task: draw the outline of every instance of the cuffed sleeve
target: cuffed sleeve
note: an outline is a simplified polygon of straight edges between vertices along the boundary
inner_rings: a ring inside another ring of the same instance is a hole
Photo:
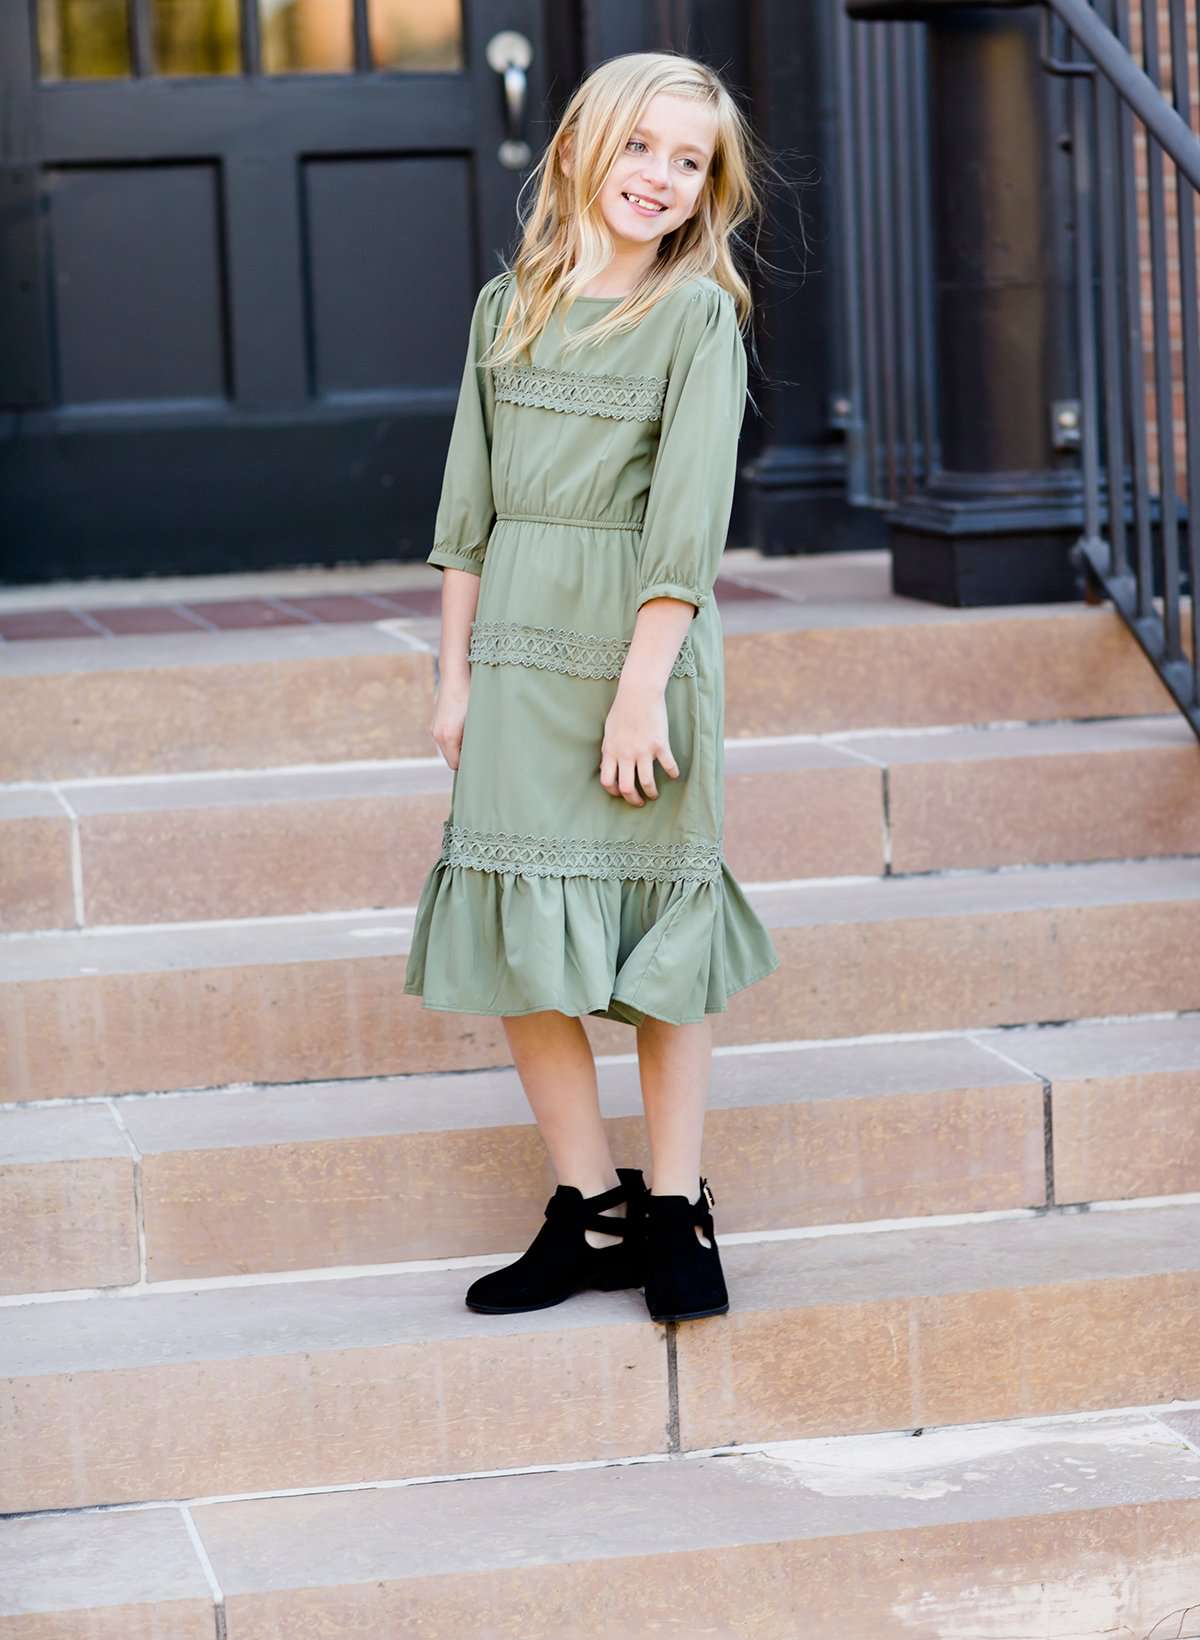
[[[738,440],[746,402],[747,360],[732,297],[720,287],[707,287],[688,301],[672,363],[663,406],[660,440],[653,467],[638,556],[638,609],[651,598],[667,596],[690,602],[699,610],[709,601],[726,542],[736,477]]]
[[[503,300],[512,276],[506,272],[488,281],[478,292],[472,316],[460,389],[448,447],[434,529],[434,544],[425,561],[438,568],[454,567],[480,576],[495,515],[491,473],[491,450],[494,409],[493,372],[477,364],[503,316]]]

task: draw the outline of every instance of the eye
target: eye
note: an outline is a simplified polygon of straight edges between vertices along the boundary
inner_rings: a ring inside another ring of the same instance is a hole
[[[695,161],[687,157],[686,163],[690,165],[694,171],[699,169],[699,167]]]
[[[628,140],[626,147],[632,146],[643,147],[646,145],[640,141],[640,139],[632,138]]]

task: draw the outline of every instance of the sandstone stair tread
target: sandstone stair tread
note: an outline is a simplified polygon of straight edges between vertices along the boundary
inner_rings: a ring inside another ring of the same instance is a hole
[[[649,1326],[643,1300],[635,1290],[580,1293],[566,1307],[482,1318],[465,1308],[461,1297],[475,1264],[448,1269],[220,1286],[79,1301],[51,1301],[10,1308],[0,1349],[0,1375],[8,1379],[63,1373],[82,1374],[175,1363],[406,1344],[435,1348],[448,1339],[486,1340],[503,1335]],[[738,1313],[913,1300],[925,1297],[1200,1272],[1200,1204],[1183,1203],[1084,1214],[1068,1213],[840,1235],[722,1241],[722,1258],[738,1292]]]
[[[907,919],[970,916],[1200,899],[1200,859],[1108,862],[1056,867],[774,887],[751,883],[742,885],[756,910],[772,929]],[[3,940],[4,971],[0,985],[92,974],[153,972],[159,970],[338,960],[357,955],[398,955],[408,951],[414,907],[395,907],[314,917],[305,915],[222,924],[192,924],[9,935]]]
[[[534,1118],[513,1066],[446,1076],[436,1074],[373,1078],[355,1082],[306,1083],[215,1093],[209,1090],[158,1099],[118,1099],[121,1120],[142,1156],[256,1145],[279,1145],[504,1126],[533,1127]],[[1018,1070],[964,1035],[885,1043],[834,1044],[717,1056],[714,1065],[709,1108],[723,1110],[806,1101],[839,1100],[1013,1085],[1038,1080],[1033,1072]],[[129,1154],[109,1109],[89,1104],[0,1110],[0,1162],[68,1159],[87,1154]],[[606,1061],[596,1067],[604,1115],[640,1115],[643,1106],[635,1063]],[[1181,1065],[1200,1064],[1200,1021],[1175,1022]],[[92,1149],[92,1135],[105,1137],[112,1148]],[[986,1033],[999,1042],[1011,1033]]]
[[[796,1442],[787,1450],[508,1476],[440,1488],[436,1499],[415,1488],[197,1506],[194,1519],[227,1595],[263,1587],[265,1579],[346,1566],[354,1544],[370,1546],[380,1575],[413,1577],[570,1560],[721,1547],[732,1543],[918,1529],[922,1526],[1024,1513],[1049,1514],[1161,1499],[1200,1500],[1197,1455],[1178,1432],[1151,1416],[1132,1414],[1045,1430],[994,1427],[978,1431],[935,1431],[919,1438],[898,1434],[853,1442]],[[893,1497],[871,1497],[873,1473],[902,1481]],[[1085,1466],[1093,1471],[1084,1496],[1064,1490]],[[840,1469],[838,1444],[858,1447]],[[279,1554],[283,1535],[290,1551]]]
[[[434,1257],[468,1256],[529,1241],[553,1185],[542,1142],[514,1068],[504,1067],[453,1076],[426,1075],[222,1090],[64,1106],[62,1124],[46,1106],[0,1110],[0,1165],[7,1164],[6,1188],[0,1192],[0,1241],[7,1245],[0,1290],[14,1294],[101,1287],[137,1278],[128,1263],[142,1229],[147,1281],[379,1264]],[[962,1037],[755,1051],[715,1057],[709,1143],[719,1157],[723,1225],[730,1230],[1028,1206],[1045,1201],[1043,1093],[1039,1078]],[[601,1061],[598,1080],[614,1155],[646,1167],[638,1070],[630,1060]],[[106,1197],[83,1206],[81,1173],[98,1153],[116,1173]],[[132,1157],[138,1157],[139,1191],[132,1190]]]
[[[1187,1014],[1174,1018],[1157,1018],[1094,1022],[1075,1022],[1067,1026],[1039,1030],[977,1031],[971,1038],[982,1046],[998,1050],[1036,1074],[1052,1079],[1098,1079],[1108,1077],[1200,1072],[1200,1014]]]
[[[143,1510],[30,1516],[0,1521],[0,1619],[26,1618],[31,1636],[38,1636],[37,1617],[55,1614],[96,1612],[98,1621],[106,1611],[153,1605],[169,1623],[172,1640],[213,1640],[212,1591],[181,1511],[172,1507]],[[159,1632],[136,1628],[137,1636]],[[108,1640],[109,1629],[100,1630]]]
[[[1134,1411],[1044,1421],[778,1443],[732,1453],[455,1479],[450,1482],[196,1503],[189,1511],[221,1597],[230,1640],[242,1640],[266,1612],[275,1617],[344,1594],[384,1621],[383,1601],[398,1587],[432,1625],[443,1593],[453,1589],[467,1608],[505,1622],[504,1633],[558,1634],[556,1612],[571,1610],[581,1636],[612,1633],[598,1610],[570,1607],[580,1587],[571,1574],[590,1563],[606,1578],[609,1624],[617,1611],[655,1633],[656,1604],[676,1598],[661,1576],[672,1562],[703,1554],[708,1592],[724,1612],[736,1600],[751,1621],[746,1560],[728,1552],[757,1547],[772,1557],[771,1599],[796,1592],[780,1579],[779,1546],[853,1555],[856,1543],[888,1542],[887,1555],[861,1564],[870,1581],[860,1597],[891,1603],[905,1555],[915,1562],[913,1595],[961,1601],[960,1617],[981,1615],[978,1568],[962,1564],[951,1547],[957,1527],[968,1552],[1001,1551],[1026,1532],[1024,1576],[1071,1576],[1077,1599],[1085,1593],[1071,1554],[1079,1523],[1136,1515],[1143,1555],[1164,1554],[1155,1585],[1164,1595],[1171,1544],[1200,1513],[1200,1414]],[[173,1640],[207,1640],[214,1627],[206,1572],[177,1509],[156,1508],[0,1521],[0,1618],[24,1617],[23,1635],[62,1634],[54,1619],[89,1620],[88,1632],[115,1637],[147,1613],[169,1620]],[[508,1627],[514,1574],[538,1577],[538,1604],[524,1605],[524,1628]],[[844,1634],[811,1606],[817,1640]],[[1196,1563],[1175,1546],[1180,1578]],[[989,1612],[1001,1610],[1006,1590],[987,1594]],[[1126,1570],[1108,1560],[1110,1579]],[[114,1613],[126,1628],[104,1626]],[[779,1633],[766,1626],[736,1632]]]
[[[304,660],[310,658],[352,658],[363,655],[391,655],[408,652],[410,647],[388,630],[380,630],[380,622],[351,625],[309,625],[191,633],[148,635],[94,639],[52,639],[6,645],[2,656],[5,676],[23,678],[85,675],[118,672],[185,672],[197,668]],[[400,619],[381,614],[381,622],[394,628]]]

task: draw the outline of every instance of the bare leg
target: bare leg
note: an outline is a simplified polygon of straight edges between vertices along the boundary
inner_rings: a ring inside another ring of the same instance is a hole
[[[598,1194],[619,1184],[599,1106],[595,1061],[581,1020],[552,1010],[521,1016],[503,1016],[503,1023],[515,1066],[549,1152],[560,1183],[577,1186],[585,1198]],[[588,1229],[583,1233],[592,1246],[611,1245],[622,1238]],[[603,1211],[623,1218],[627,1207],[621,1203]]]
[[[701,1022],[678,1026],[647,1017],[637,1031],[640,1076],[652,1162],[651,1190],[654,1195],[681,1194],[694,1201],[700,1175],[704,1115],[708,1099],[711,1070],[712,1036],[711,1020],[707,1017]],[[697,1225],[695,1233],[704,1246],[712,1245]]]

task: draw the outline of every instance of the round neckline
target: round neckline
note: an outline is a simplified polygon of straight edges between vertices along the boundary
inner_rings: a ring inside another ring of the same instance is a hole
[[[574,302],[618,302],[626,299],[631,293],[626,293],[626,295],[605,297],[591,296],[578,296],[574,298]]]

